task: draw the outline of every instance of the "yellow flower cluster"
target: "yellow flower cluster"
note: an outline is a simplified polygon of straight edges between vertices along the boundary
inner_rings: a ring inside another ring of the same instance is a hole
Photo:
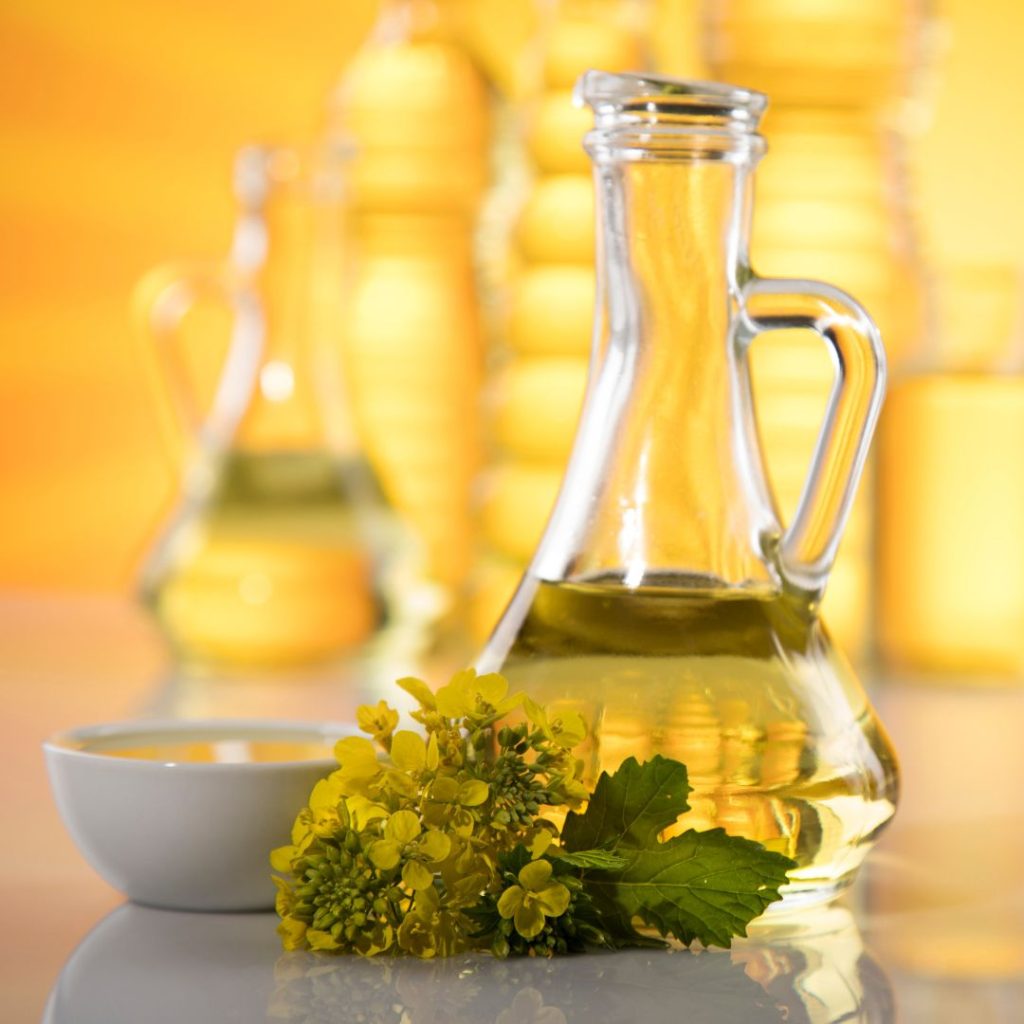
[[[580,780],[582,765],[570,752],[585,736],[584,722],[572,711],[554,717],[520,693],[510,694],[503,676],[460,672],[434,694],[420,679],[406,678],[398,683],[420,706],[411,714],[423,731],[398,730],[399,714],[385,702],[359,709],[357,722],[371,738],[349,737],[336,744],[337,770],[316,785],[294,824],[290,844],[274,851],[270,862],[277,872],[279,929],[285,947],[367,954],[402,951],[424,957],[454,954],[473,945],[479,928],[472,913],[485,896],[524,941],[531,941],[571,906],[570,889],[552,877],[552,862],[543,858],[559,829],[543,816],[546,808],[576,808],[588,795]],[[516,849],[532,861],[511,875],[502,860]]]

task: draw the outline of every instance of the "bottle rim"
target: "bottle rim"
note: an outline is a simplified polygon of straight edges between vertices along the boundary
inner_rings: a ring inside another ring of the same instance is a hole
[[[591,155],[639,159],[707,158],[748,159],[762,154],[765,144],[757,129],[768,102],[765,94],[729,84],[638,73],[612,73],[590,69],[578,79],[574,92],[576,106],[589,106],[594,112],[596,124],[583,143]]]

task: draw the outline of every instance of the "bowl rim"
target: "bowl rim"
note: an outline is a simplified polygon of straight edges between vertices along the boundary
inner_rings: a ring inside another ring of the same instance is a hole
[[[83,748],[80,744],[93,740],[123,736],[144,736],[149,733],[190,733],[246,732],[305,734],[331,742],[351,736],[362,735],[354,722],[245,718],[186,718],[130,719],[79,726],[54,732],[42,744],[44,756],[106,764],[119,771],[193,772],[268,771],[285,769],[338,766],[334,757],[265,761],[230,762],[185,762],[109,756],[105,751]]]

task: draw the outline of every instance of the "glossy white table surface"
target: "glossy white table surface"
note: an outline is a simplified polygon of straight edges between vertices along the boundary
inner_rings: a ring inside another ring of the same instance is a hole
[[[175,682],[151,628],[132,606],[111,600],[9,596],[0,600],[0,683],[6,706],[0,724],[2,748],[0,918],[0,1020],[7,1024],[44,1020],[57,1024],[195,1024],[256,1021],[553,1024],[564,1022],[907,1022],[911,1024],[1024,1024],[1024,690],[963,685],[941,687],[883,681],[874,687],[875,701],[901,755],[905,789],[897,818],[844,905],[756,929],[729,952],[626,952],[537,961],[470,957],[435,963],[406,960],[366,961],[280,952],[273,915],[176,914],[127,904],[90,870],[64,832],[52,804],[39,747],[46,735],[71,725],[155,714],[344,718],[366,695],[327,681],[281,684]]]

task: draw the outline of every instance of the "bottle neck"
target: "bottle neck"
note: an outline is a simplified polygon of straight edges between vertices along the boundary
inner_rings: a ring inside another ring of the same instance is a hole
[[[249,404],[239,424],[235,441],[239,447],[264,450],[332,450],[340,452],[356,448],[341,377],[344,261],[340,197],[330,194],[322,197],[306,178],[273,184],[263,201],[243,211],[237,230],[234,259],[242,283],[261,312],[261,347]]]
[[[764,484],[753,425],[743,413],[745,382],[734,355],[732,332],[739,284],[748,271],[749,162],[705,159],[663,160],[597,154],[599,309],[590,381],[578,436],[563,491],[533,568],[544,579],[618,578],[628,586],[700,579],[710,586],[768,584],[772,578],[762,554],[762,537],[777,528]]]

